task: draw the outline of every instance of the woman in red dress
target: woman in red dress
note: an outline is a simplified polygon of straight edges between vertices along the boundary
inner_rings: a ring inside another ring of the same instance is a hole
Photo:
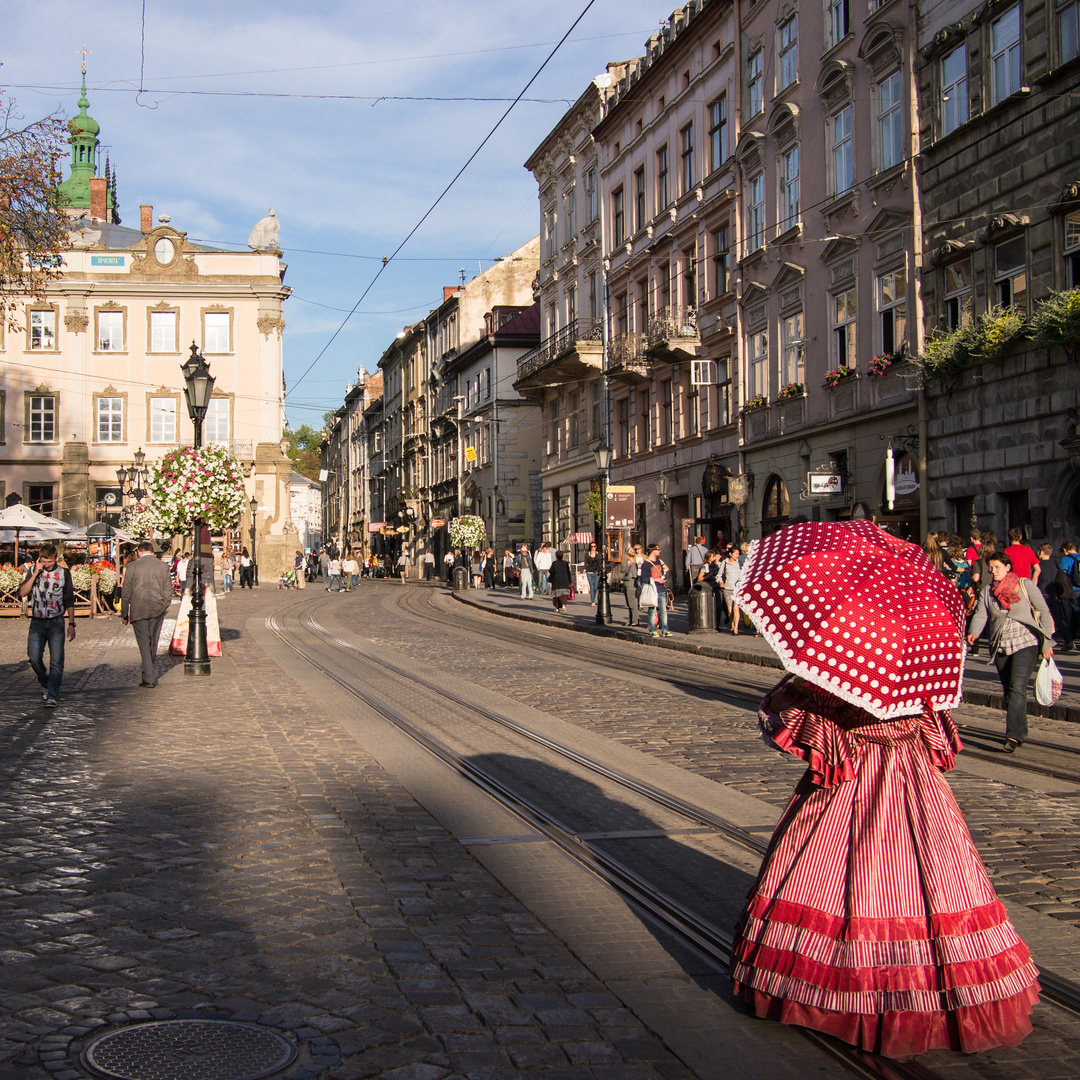
[[[991,885],[943,772],[952,769],[961,742],[946,709],[883,721],[800,678],[786,675],[761,703],[760,722],[767,743],[807,761],[809,767],[778,824],[737,929],[731,965],[735,986],[758,1016],[823,1031],[867,1050],[902,1059],[937,1047],[975,1052],[1019,1043],[1031,1030],[1030,1012],[1038,997],[1037,972]]]

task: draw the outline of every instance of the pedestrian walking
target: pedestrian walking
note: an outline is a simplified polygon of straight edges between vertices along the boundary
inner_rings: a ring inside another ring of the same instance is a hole
[[[628,553],[625,562],[617,567],[618,577],[622,584],[624,596],[628,611],[628,626],[638,627],[640,616],[639,600],[640,586],[639,567],[632,548]]]
[[[479,589],[482,583],[483,567],[483,557],[481,553],[477,551],[472,554],[470,562],[470,570],[472,581],[472,588]]]
[[[591,606],[596,608],[598,589],[601,575],[604,571],[604,561],[596,542],[590,542],[584,561],[586,577],[588,582]]]
[[[518,598],[532,600],[534,595],[533,588],[533,573],[534,565],[527,543],[522,543],[515,560],[515,564],[519,574],[520,590]]]
[[[249,589],[253,588],[253,580],[254,570],[252,561],[246,547],[241,550],[238,562],[240,574],[240,589],[242,590],[245,586]]]
[[[1062,574],[1067,580],[1072,590],[1071,601],[1067,600],[1062,604],[1069,623],[1068,628],[1060,628],[1069,642],[1075,641],[1080,620],[1080,558],[1077,553],[1078,547],[1076,540],[1067,540],[1062,543],[1059,565]]]
[[[434,552],[429,549],[425,553],[423,557],[423,570],[424,580],[428,582],[432,581],[435,575],[435,557]]]
[[[553,606],[558,614],[569,615],[567,608],[567,601],[572,591],[572,572],[570,566],[565,560],[563,551],[557,550],[550,568],[549,575]]]
[[[65,660],[65,618],[67,622],[67,640],[74,642],[76,635],[74,612],[74,590],[70,569],[58,565],[56,546],[48,541],[41,545],[35,563],[26,573],[18,592],[20,599],[29,597],[30,623],[27,642],[28,659],[42,689],[42,697],[47,708],[59,705]],[[49,668],[45,668],[43,660],[46,646],[49,650]]]
[[[656,544],[650,546],[647,556],[641,565],[639,576],[643,590],[648,582],[655,588],[656,601],[649,615],[650,634],[654,637],[664,637],[671,636],[668,626],[667,615],[667,575],[670,569],[660,556],[660,546]]]
[[[139,685],[145,689],[157,686],[156,659],[158,645],[164,620],[172,600],[172,591],[167,568],[153,556],[153,544],[145,539],[138,546],[137,558],[126,567],[120,613],[122,622],[132,626],[140,654],[142,667],[142,680]]]
[[[306,589],[305,560],[303,550],[296,550],[294,561],[294,569],[296,580],[296,585],[298,589]]]
[[[343,590],[341,575],[341,561],[336,555],[332,558],[328,558],[327,569],[326,571],[328,583],[326,589],[328,593],[332,591],[339,593]]]
[[[320,579],[328,583],[330,557],[326,549],[322,549],[319,556]]]
[[[350,551],[342,562],[342,573],[345,584],[345,592],[351,592],[358,585],[360,570],[359,565],[351,551]]]
[[[396,565],[396,570],[402,584],[405,584],[411,569],[411,563],[407,551],[403,548],[398,558]]]
[[[514,585],[514,557],[511,549],[505,549],[502,559],[502,584],[504,588],[512,588]]]
[[[536,574],[536,592],[546,594],[550,591],[549,574],[553,559],[552,553],[546,542],[542,542],[533,560],[533,564]]]
[[[235,564],[233,557],[230,552],[224,552],[222,556],[221,563],[223,594],[231,592],[233,585],[233,575]]]
[[[972,646],[984,627],[988,627],[990,657],[996,665],[1006,700],[1006,736],[1002,749],[1011,755],[1027,738],[1027,686],[1041,656],[1048,660],[1052,657],[1054,625],[1053,619],[1040,591],[1031,580],[1015,573],[1010,555],[1003,552],[990,555],[988,562],[991,579],[980,591],[979,602],[968,633],[968,641]]]
[[[483,571],[485,588],[489,590],[495,590],[496,566],[496,561],[494,549],[489,548],[485,554]]]
[[[447,584],[452,583],[454,564],[455,566],[456,552],[453,550],[448,550],[443,560]]]
[[[918,550],[866,521],[793,525],[756,542],[736,596],[789,672],[760,704],[760,725],[767,744],[807,761],[808,767],[772,837],[762,867],[736,928],[731,967],[735,989],[756,1015],[822,1031],[868,1050],[901,1060],[938,1047],[973,1052],[1018,1044],[1031,1030],[1030,1013],[1038,998],[1037,971],[994,891],[944,774],[953,768],[961,743],[949,710],[961,701],[963,602]]]
[[[1039,562],[1033,550],[1022,542],[1024,538],[1023,530],[1019,528],[1013,528],[1008,532],[1009,545],[1004,549],[1004,553],[1011,559],[1013,571],[1019,578],[1025,578],[1037,583],[1040,569]]]
[[[709,551],[705,545],[703,536],[694,536],[694,543],[688,547],[686,557],[687,584],[691,586],[698,581],[701,568],[706,561]]]

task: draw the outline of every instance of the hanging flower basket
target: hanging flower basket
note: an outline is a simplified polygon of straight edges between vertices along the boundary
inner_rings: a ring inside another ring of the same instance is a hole
[[[826,371],[824,378],[826,386],[834,387],[844,380],[855,376],[856,372],[854,368],[845,366],[842,366]]]
[[[124,506],[119,517],[119,528],[137,539],[151,539],[153,534],[153,509],[148,502],[143,501],[135,505]]]
[[[220,532],[237,525],[245,510],[245,494],[240,463],[230,451],[220,446],[211,445],[198,448],[180,447],[164,455],[154,466],[149,484],[153,515],[153,528],[159,533],[167,535],[187,532],[198,517],[214,532]]]
[[[477,548],[483,545],[486,533],[484,520],[480,516],[470,515],[465,515],[453,519],[450,526],[450,541],[453,546],[464,548]]]

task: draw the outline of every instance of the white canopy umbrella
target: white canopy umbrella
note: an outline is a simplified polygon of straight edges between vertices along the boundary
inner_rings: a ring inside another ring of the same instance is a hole
[[[44,539],[63,536],[71,532],[72,526],[58,519],[40,513],[18,502],[0,511],[0,538],[6,541],[14,539],[15,547],[15,563],[18,564],[18,558],[20,534],[27,534],[36,539]]]

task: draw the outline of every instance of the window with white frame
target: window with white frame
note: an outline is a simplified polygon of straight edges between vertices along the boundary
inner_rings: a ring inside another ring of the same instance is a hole
[[[96,399],[97,408],[96,413],[97,441],[118,443],[123,442],[123,397],[103,396]]]
[[[713,231],[712,235],[713,251],[713,297],[722,295],[730,291],[730,264],[729,229],[725,226]]]
[[[779,187],[777,232],[780,234],[797,225],[799,220],[800,183],[799,176],[799,147],[795,145],[781,152],[779,163]]]
[[[852,188],[854,183],[854,175],[852,113],[852,107],[849,103],[830,117],[831,136],[833,195],[838,197]]]
[[[564,193],[564,221],[565,243],[570,243],[574,238],[576,230],[575,188],[571,187]]]
[[[852,368],[856,367],[856,291],[854,287],[831,296],[831,313],[833,353],[832,359],[836,366]]]
[[[1003,307],[1011,307],[1025,312],[1027,308],[1026,242],[1024,236],[1018,236],[997,245],[994,250],[995,268],[995,286],[997,294],[997,302]]]
[[[728,126],[726,94],[722,94],[720,98],[710,104],[709,109],[709,116],[710,172],[717,169],[728,159]]]
[[[177,400],[173,397],[152,397],[150,401],[150,420],[149,443],[175,443],[177,439]]]
[[[544,211],[544,230],[545,252],[545,259],[551,259],[555,257],[556,251],[555,218],[555,212],[552,207]]]
[[[624,190],[621,186],[612,193],[612,243],[617,246],[624,244],[625,239],[625,221]]]
[[[786,317],[782,321],[782,349],[780,379],[781,388],[791,385],[803,385],[805,381],[804,348],[805,344],[804,319],[802,311]]]
[[[52,309],[36,309],[30,311],[30,329],[29,346],[31,350],[37,351],[54,350],[56,346],[56,312]]]
[[[968,83],[966,45],[960,45],[940,61],[941,100],[940,105],[941,126],[942,134],[949,134],[969,119]]]
[[[205,312],[203,316],[204,323],[203,330],[203,353],[227,353],[231,351],[230,328],[231,316],[229,312]]]
[[[759,49],[749,55],[747,62],[747,98],[749,113],[751,117],[762,111],[763,107],[763,77],[762,50]]]
[[[1016,5],[991,23],[991,104],[997,104],[1021,88],[1021,73],[1020,6]]]
[[[691,123],[682,128],[680,133],[681,145],[681,172],[682,194],[686,194],[693,189],[695,182],[694,157],[694,137],[693,124]]]
[[[971,324],[973,317],[972,288],[972,275],[970,259],[963,259],[944,267],[944,309],[945,323],[948,330],[952,331]]]
[[[151,311],[150,316],[150,353],[175,353],[177,349],[177,311]]]
[[[746,203],[745,208],[745,220],[747,244],[747,252],[757,251],[764,246],[765,228],[764,208],[765,194],[765,175],[760,173],[748,181],[745,194]]]
[[[767,396],[768,334],[764,329],[748,335],[748,398],[759,396]]]
[[[27,413],[26,442],[49,443],[56,441],[56,422],[57,400],[54,395],[28,395]]]
[[[904,351],[906,343],[906,269],[900,269],[877,276],[877,298],[880,332],[880,345],[882,355],[888,356]]]
[[[878,90],[878,126],[880,161],[881,172],[887,170],[899,164],[904,158],[903,141],[902,80],[898,70],[881,81]]]
[[[1080,211],[1065,216],[1065,256],[1067,264],[1067,271],[1066,278],[1069,288],[1080,288]]]
[[[209,443],[228,444],[231,436],[230,427],[230,399],[226,397],[211,397],[204,420],[204,438]]]
[[[657,208],[658,212],[666,208],[670,204],[669,159],[668,147],[664,146],[656,153],[657,171]]]
[[[589,222],[596,221],[598,211],[597,189],[596,176],[596,170],[594,168],[587,170],[585,180],[588,205]]]
[[[793,16],[779,27],[779,90],[783,89],[794,83],[798,76],[797,18]]]
[[[97,310],[97,351],[124,351],[124,311]]]
[[[636,232],[645,228],[648,218],[646,195],[646,181],[645,168],[642,166],[634,172],[635,206],[635,215],[634,228]]]
[[[845,38],[849,31],[849,7],[848,0],[827,0],[827,46],[831,47],[837,44]]]
[[[1059,62],[1064,63],[1080,55],[1080,2],[1073,0],[1058,6],[1058,30]]]

